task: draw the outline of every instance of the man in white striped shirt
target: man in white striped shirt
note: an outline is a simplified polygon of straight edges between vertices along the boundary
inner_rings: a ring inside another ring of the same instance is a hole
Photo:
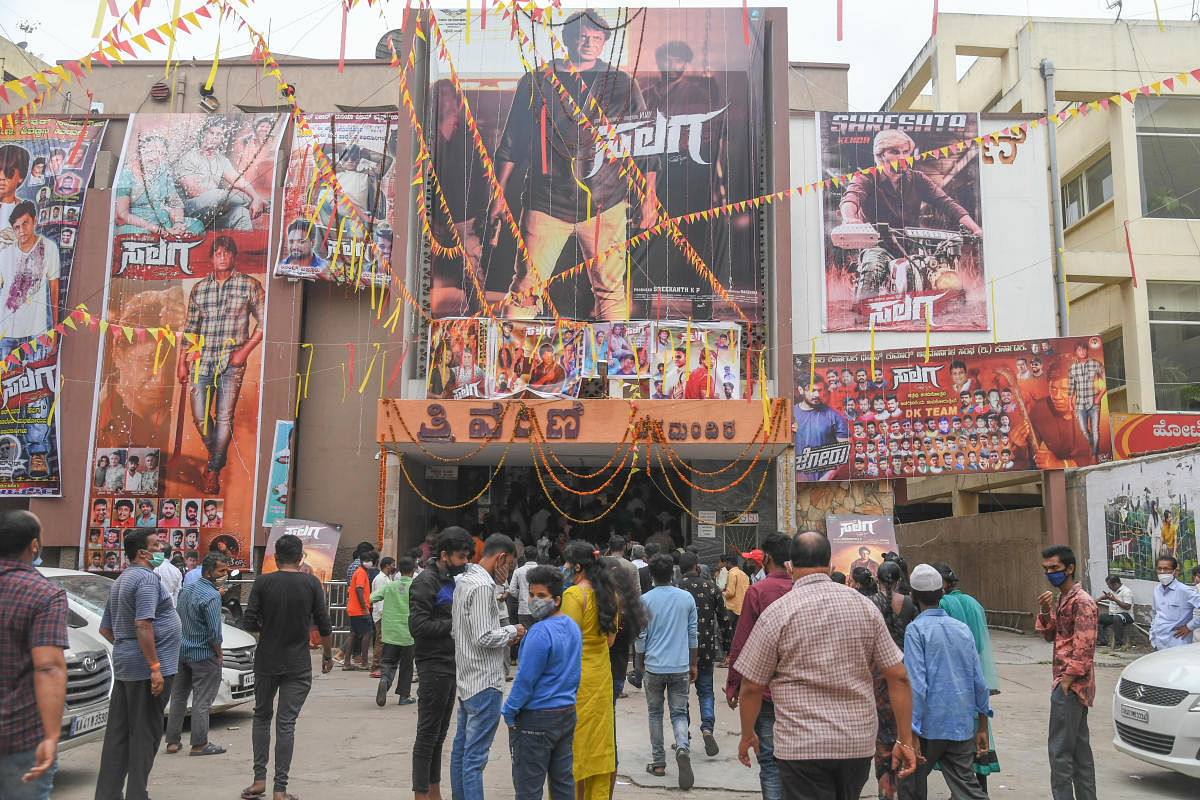
[[[465,800],[484,800],[482,775],[500,717],[506,650],[526,633],[523,625],[501,625],[496,595],[496,584],[506,584],[509,565],[516,560],[514,541],[503,534],[494,534],[485,541],[480,561],[470,565],[456,581],[452,606],[452,635],[455,645],[456,683],[459,703],[457,729],[453,745],[450,767],[453,797]]]

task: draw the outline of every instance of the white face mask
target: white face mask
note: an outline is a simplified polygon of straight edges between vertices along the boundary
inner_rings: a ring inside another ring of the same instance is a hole
[[[1169,585],[1173,581],[1175,577],[1173,573],[1162,573],[1157,576],[1159,581],[1164,587]]]

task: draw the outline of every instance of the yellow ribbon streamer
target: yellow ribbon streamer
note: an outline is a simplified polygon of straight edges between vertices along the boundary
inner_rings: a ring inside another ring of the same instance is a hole
[[[170,67],[173,56],[173,48],[175,43],[177,26],[180,14],[181,0],[174,0],[171,22],[168,32],[170,41],[167,58],[164,68],[164,78],[170,77]]]
[[[218,35],[218,39],[216,43],[216,48],[212,64],[204,87],[205,91],[211,91],[213,87],[214,82],[218,66],[220,47],[220,35]]]

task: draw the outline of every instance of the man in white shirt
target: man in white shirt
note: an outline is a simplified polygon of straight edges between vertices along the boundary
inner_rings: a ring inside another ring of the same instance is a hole
[[[514,570],[507,584],[507,595],[516,598],[517,604],[517,622],[528,628],[533,622],[528,603],[529,584],[527,579],[529,571],[537,566],[537,562],[533,555],[537,554],[533,548],[529,548],[526,552],[526,561]]]
[[[380,665],[383,646],[381,624],[383,612],[383,602],[372,603],[372,615],[375,632],[374,644],[371,661],[371,677],[380,677]],[[396,560],[391,557],[383,557],[379,563],[379,570],[371,583],[371,595],[382,591],[385,586],[394,580],[397,568]]]
[[[645,547],[641,544],[633,544],[631,548],[632,565],[639,570],[647,566]]]
[[[183,576],[181,572],[170,560],[164,559],[164,561],[152,571],[159,576],[162,587],[170,597],[172,604],[176,606],[182,584]]]
[[[1157,651],[1192,643],[1194,631],[1200,627],[1200,617],[1194,614],[1200,610],[1200,597],[1195,590],[1178,580],[1178,560],[1173,556],[1164,555],[1158,559],[1156,565],[1160,586],[1153,590],[1153,617],[1150,632],[1150,643]]]
[[[1098,597],[1098,606],[1107,607],[1107,612],[1100,613],[1098,617],[1099,627],[1099,645],[1109,646],[1107,630],[1111,625],[1113,629],[1113,646],[1123,650],[1125,646],[1124,626],[1134,623],[1131,614],[1133,599],[1131,590],[1122,584],[1120,578],[1114,575],[1110,575],[1106,578],[1107,590]]]
[[[0,357],[6,356],[14,348],[43,333],[54,324],[53,316],[60,299],[60,276],[61,270],[58,246],[52,241],[36,233],[37,206],[29,201],[20,201],[0,224],[11,227],[15,243],[4,249],[3,268],[3,286],[0,292]]]
[[[268,209],[269,202],[260,197],[248,180],[236,170],[225,154],[227,134],[224,117],[214,116],[208,118],[201,126],[196,147],[183,155],[176,166],[175,173],[185,196],[184,205],[185,215],[202,221],[207,229],[234,230],[251,230],[253,219]]]
[[[124,487],[126,492],[141,492],[141,476],[138,470],[140,463],[139,457],[135,455],[129,455],[126,461],[124,480]]]

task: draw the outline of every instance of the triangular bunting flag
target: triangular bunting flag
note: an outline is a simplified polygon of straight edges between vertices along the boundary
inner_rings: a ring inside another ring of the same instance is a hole
[[[1156,95],[1161,95],[1162,83],[1161,81],[1155,81],[1150,85]]]
[[[1173,91],[1175,79],[1170,77],[1163,80],[1162,83],[1167,89],[1169,91]]]

